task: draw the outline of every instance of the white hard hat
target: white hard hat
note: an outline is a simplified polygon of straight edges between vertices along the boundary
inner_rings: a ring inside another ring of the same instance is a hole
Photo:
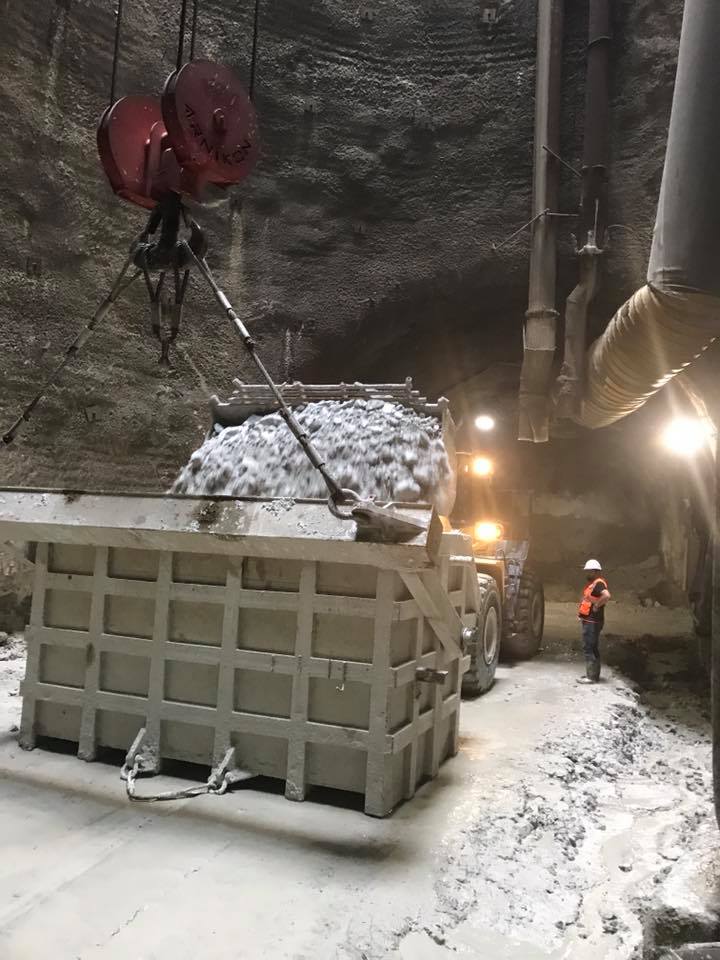
[[[585,565],[584,570],[587,571],[601,571],[602,567],[599,561],[595,559],[589,559]]]

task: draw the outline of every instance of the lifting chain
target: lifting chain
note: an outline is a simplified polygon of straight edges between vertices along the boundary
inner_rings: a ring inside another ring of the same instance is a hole
[[[231,785],[251,777],[249,773],[234,767],[235,755],[235,748],[228,749],[221,763],[212,771],[207,783],[184,789],[153,794],[138,794],[136,782],[139,777],[148,777],[156,775],[155,763],[152,757],[144,755],[141,750],[146,734],[145,728],[141,728],[132,745],[121,770],[121,777],[125,782],[128,799],[134,802],[150,803],[189,799],[204,795],[223,795]]]

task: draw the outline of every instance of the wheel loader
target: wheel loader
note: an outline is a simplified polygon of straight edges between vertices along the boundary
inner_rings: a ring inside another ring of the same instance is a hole
[[[477,696],[492,687],[499,659],[514,661],[532,658],[540,650],[544,626],[544,594],[542,582],[527,565],[530,542],[531,495],[526,492],[496,489],[491,479],[477,469],[478,452],[456,452],[454,423],[446,399],[431,404],[413,388],[412,379],[407,379],[404,384],[339,384],[307,385],[299,383],[282,384],[279,388],[286,403],[292,408],[323,400],[382,399],[403,405],[441,420],[444,443],[456,465],[456,494],[454,507],[443,521],[447,529],[456,529],[472,538],[482,610],[475,636],[466,642],[472,663],[463,680],[463,694]],[[213,436],[228,428],[240,425],[251,416],[268,414],[277,410],[277,402],[266,386],[246,384],[236,380],[234,393],[225,401],[214,395],[210,402],[212,423],[208,436]]]
[[[508,662],[533,658],[540,650],[544,629],[545,607],[543,583],[527,564],[530,544],[530,524],[532,512],[532,496],[529,492],[497,489],[481,468],[483,458],[474,453],[457,453],[457,489],[455,505],[451,515],[451,525],[471,537],[478,578],[485,595],[486,620],[485,631],[489,636],[481,651],[471,651],[471,667],[464,679],[463,690],[470,695],[481,693],[485,688],[481,660],[488,657],[493,647],[493,634],[499,639],[499,656]]]

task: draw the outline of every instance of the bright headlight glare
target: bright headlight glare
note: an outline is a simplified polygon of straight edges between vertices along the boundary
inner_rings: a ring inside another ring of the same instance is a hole
[[[499,523],[490,521],[481,521],[476,523],[474,529],[475,539],[484,542],[490,542],[502,539],[503,535],[503,528]]]
[[[494,466],[493,462],[489,457],[479,456],[473,459],[472,467],[474,475],[481,477],[486,477],[491,476],[494,470]]]
[[[661,437],[663,446],[669,451],[678,456],[685,457],[691,457],[697,454],[707,445],[714,435],[714,429],[712,424],[708,419],[700,418],[683,417],[672,420],[664,429]]]
[[[496,423],[493,417],[486,414],[475,417],[475,425],[478,430],[482,432],[489,432],[495,429]]]

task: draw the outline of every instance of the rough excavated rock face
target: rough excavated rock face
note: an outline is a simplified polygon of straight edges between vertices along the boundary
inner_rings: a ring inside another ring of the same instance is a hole
[[[435,418],[424,416],[400,405],[377,400],[361,401],[327,401],[311,403],[296,411],[298,421],[326,462],[329,471],[343,488],[352,489],[363,497],[386,501],[435,503],[441,513],[448,513],[454,499],[454,474],[442,439],[440,424]],[[322,477],[312,466],[279,414],[274,413],[266,416],[253,416],[240,426],[225,429],[207,441],[194,453],[171,489],[176,494],[325,498],[329,493]]]
[[[277,379],[386,381],[411,374],[425,392],[439,395],[487,367],[490,358],[520,362],[522,317],[527,306],[527,234],[494,251],[495,244],[529,220],[535,70],[535,0],[367,0],[274,0],[261,6],[256,97],[264,149],[255,174],[230,197],[200,213],[211,240],[210,262],[251,329]],[[96,157],[95,125],[108,100],[114,5],[106,0],[26,0],[2,5],[0,115],[6,134],[0,143],[0,212],[4,255],[0,271],[0,421],[9,423],[103,296],[145,214],[112,197]],[[150,338],[147,299],[141,285],[101,328],[0,468],[6,482],[113,488],[166,488],[204,432],[207,395],[222,391],[249,369],[228,325],[194,283],[173,372],[158,368],[159,346]],[[614,18],[610,251],[596,321],[601,322],[642,282],[656,207],[682,6],[681,0],[614,0]],[[178,1],[128,0],[118,94],[159,92],[174,63]],[[198,54],[226,62],[248,77],[254,4],[215,0],[200,5]],[[587,2],[566,3],[564,159],[577,165],[580,156]],[[570,241],[572,221],[563,221],[559,304],[575,284],[577,268]],[[577,208],[578,182],[564,170],[564,213]],[[498,7],[497,23],[482,23],[483,7]]]
[[[478,408],[504,414],[512,437],[527,290],[529,232],[495,248],[530,217],[537,0],[264,0],[261,9],[256,98],[263,151],[254,175],[225,199],[198,212],[211,240],[210,263],[255,339],[276,380],[390,382],[411,375],[424,394],[451,396],[457,420],[470,425]],[[0,427],[11,422],[105,294],[146,214],[113,197],[96,158],[95,126],[107,103],[113,39],[113,6],[108,0],[4,0],[0,36],[0,170],[0,211],[3,257],[0,267]],[[0,483],[92,489],[167,489],[207,430],[207,397],[228,392],[233,379],[256,376],[225,319],[194,280],[172,371],[160,368],[143,286],[129,291],[28,425],[14,448],[0,451]],[[682,0],[612,0],[610,226],[601,287],[592,309],[592,339],[615,310],[644,280],[659,191],[683,4]],[[174,64],[179,1],[127,0],[118,94],[159,92]],[[624,463],[607,474],[609,434],[596,436],[581,459],[576,449],[532,451],[508,482],[581,496],[585,471],[613,502],[627,502]],[[561,155],[572,166],[581,166],[588,0],[567,0]],[[227,63],[248,78],[254,3],[214,0],[201,3],[197,54]],[[560,220],[558,309],[577,281],[573,218]],[[535,541],[549,562],[574,570],[576,543],[572,531]],[[560,212],[577,211],[580,182],[563,166]],[[485,6],[498,8],[494,26],[481,22]],[[619,552],[609,554],[621,564],[638,560]],[[490,370],[502,369],[502,382],[494,383]],[[624,542],[638,544],[637,526]]]

